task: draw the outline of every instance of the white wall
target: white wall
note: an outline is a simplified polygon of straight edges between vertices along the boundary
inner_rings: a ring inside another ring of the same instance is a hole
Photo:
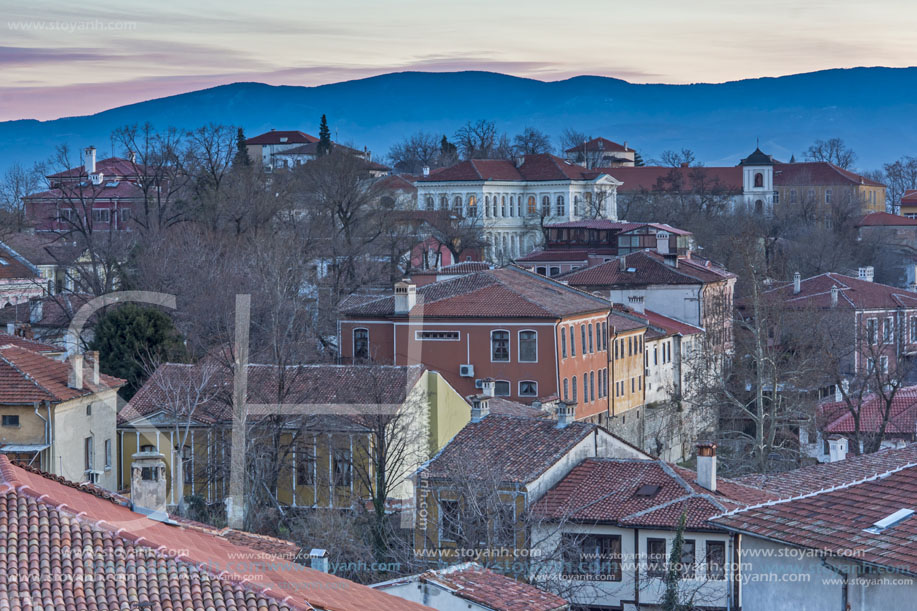
[[[439,611],[491,611],[490,607],[486,607],[458,596],[442,588],[426,583],[421,583],[415,579],[393,584],[378,584],[372,587],[388,594],[407,600],[428,606]]]
[[[695,326],[702,326],[700,301],[701,285],[684,285],[651,285],[646,287],[630,288],[614,288],[606,292],[612,302],[625,304],[629,303],[628,298],[632,296],[643,297],[645,309],[658,313]]]

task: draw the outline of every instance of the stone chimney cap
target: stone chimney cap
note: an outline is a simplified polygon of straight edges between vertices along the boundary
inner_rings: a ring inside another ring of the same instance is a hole
[[[716,452],[717,444],[713,442],[698,442],[697,445],[697,452],[699,456],[715,456]]]

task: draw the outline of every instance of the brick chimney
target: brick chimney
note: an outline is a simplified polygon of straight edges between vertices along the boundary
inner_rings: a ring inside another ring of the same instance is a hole
[[[717,470],[716,447],[716,443],[707,442],[697,443],[697,483],[702,487],[712,492],[716,492],[716,474]]]
[[[139,452],[132,455],[131,472],[131,497],[132,505],[156,512],[165,512],[167,495],[164,457],[160,452]]]
[[[71,366],[68,378],[67,387],[78,390],[83,390],[83,354],[72,354],[69,359]]]
[[[416,285],[406,278],[394,284],[394,299],[395,303],[394,310],[396,314],[405,314],[409,313],[416,303]]]

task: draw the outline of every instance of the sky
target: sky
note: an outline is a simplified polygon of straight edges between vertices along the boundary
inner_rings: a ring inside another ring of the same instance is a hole
[[[278,85],[316,85],[405,70],[437,71],[486,70],[549,81],[584,74],[610,76],[640,83],[718,82],[856,66],[917,66],[917,3],[910,0],[823,0],[746,3],[729,0],[644,0],[626,4],[601,0],[355,0],[317,1],[161,0],[156,2],[32,0],[0,0],[0,120],[84,115],[131,103],[239,81],[255,81]]]

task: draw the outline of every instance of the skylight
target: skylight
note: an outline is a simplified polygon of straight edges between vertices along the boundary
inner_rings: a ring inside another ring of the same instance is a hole
[[[655,496],[662,487],[658,485],[647,484],[642,486],[636,491],[635,496],[642,497],[647,497],[647,498]]]
[[[874,523],[873,526],[865,529],[864,530],[873,534],[879,534],[885,530],[893,527],[907,519],[915,513],[913,509],[900,509],[894,513]]]

